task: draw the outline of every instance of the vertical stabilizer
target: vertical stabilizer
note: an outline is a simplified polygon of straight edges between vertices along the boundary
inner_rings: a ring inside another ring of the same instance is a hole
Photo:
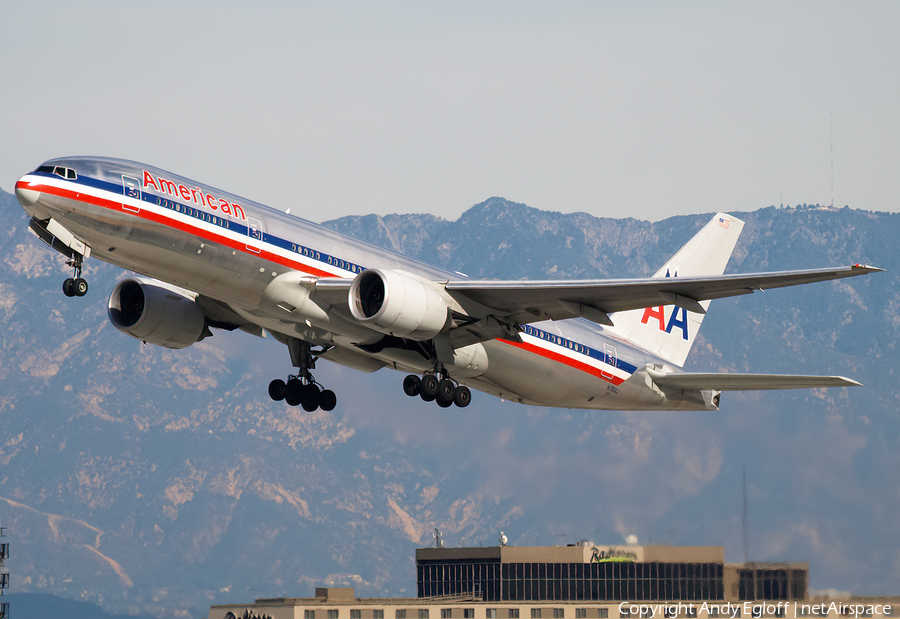
[[[610,316],[615,326],[615,331],[637,345],[679,367],[683,366],[695,339],[704,315],[673,305],[661,305],[642,309],[616,313]],[[679,277],[723,274],[745,222],[727,214],[719,213],[655,273],[654,277]],[[706,310],[710,301],[701,301],[700,305]]]

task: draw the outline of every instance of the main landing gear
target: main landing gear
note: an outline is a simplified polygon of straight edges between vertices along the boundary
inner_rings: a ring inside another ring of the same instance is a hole
[[[88,292],[88,284],[86,280],[81,277],[83,265],[83,255],[73,251],[71,256],[65,263],[74,269],[74,278],[68,278],[64,280],[62,287],[63,293],[68,297],[82,297]]]
[[[418,395],[426,402],[435,401],[440,407],[445,408],[455,405],[461,408],[468,406],[471,401],[471,393],[468,388],[455,382],[445,372],[440,379],[436,374],[428,373],[421,377],[414,375],[407,375],[403,382],[403,390],[409,396],[413,397]]]
[[[271,399],[275,401],[284,400],[288,405],[295,406],[300,405],[306,412],[312,412],[319,408],[325,411],[331,411],[335,408],[337,400],[334,392],[323,388],[311,375],[310,370],[315,368],[316,358],[312,351],[309,343],[292,337],[287,343],[291,354],[292,361],[299,370],[298,375],[289,375],[287,381],[276,379],[269,383],[268,392]]]
[[[301,405],[305,411],[312,412],[319,408],[325,411],[332,411],[335,407],[337,402],[335,392],[323,388],[315,381],[307,382],[299,376],[289,376],[287,382],[280,379],[276,379],[270,382],[268,389],[269,396],[275,401],[283,401],[292,406]]]

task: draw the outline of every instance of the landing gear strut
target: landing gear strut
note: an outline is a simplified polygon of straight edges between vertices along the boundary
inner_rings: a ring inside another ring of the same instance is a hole
[[[313,377],[310,370],[315,368],[316,357],[309,343],[295,338],[288,339],[288,345],[294,365],[299,368],[299,373],[295,375],[289,375],[286,381],[279,379],[272,380],[268,387],[268,392],[271,399],[275,401],[283,401],[292,406],[301,405],[305,411],[312,412],[319,408],[325,411],[331,411],[335,408],[337,400],[334,392],[323,388]]]
[[[82,297],[88,292],[88,284],[86,280],[81,277],[83,265],[83,255],[74,252],[72,256],[66,263],[67,265],[74,268],[74,278],[68,278],[64,280],[62,288],[64,293],[67,297],[71,297],[75,296]]]
[[[52,219],[40,220],[33,217],[29,223],[29,229],[37,235],[46,244],[64,255],[67,259],[66,264],[75,270],[74,277],[65,279],[62,288],[66,297],[83,296],[88,292],[88,284],[81,276],[84,259],[90,255],[90,247],[75,238],[73,234]]]
[[[468,388],[457,383],[442,371],[440,379],[435,373],[428,373],[421,377],[414,375],[407,375],[403,382],[403,390],[409,396],[414,397],[418,395],[425,402],[435,401],[441,408],[446,408],[452,405],[462,408],[468,406],[471,401],[471,393]]]

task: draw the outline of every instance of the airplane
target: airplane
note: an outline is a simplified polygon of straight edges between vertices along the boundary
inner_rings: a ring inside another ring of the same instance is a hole
[[[90,256],[139,274],[119,281],[108,298],[108,317],[117,329],[143,342],[180,350],[213,335],[214,330],[241,330],[286,344],[295,373],[269,382],[268,397],[308,411],[335,409],[337,397],[312,377],[317,360],[323,359],[369,373],[386,367],[409,374],[401,382],[406,394],[444,407],[469,405],[472,388],[506,400],[529,405],[579,409],[718,411],[722,391],[859,386],[859,382],[839,376],[683,372],[683,368],[711,300],[771,289],[862,275],[883,270],[859,264],[845,267],[748,274],[723,274],[744,224],[739,218],[719,212],[650,278],[567,281],[480,281],[332,231],[309,221],[142,163],[110,158],[72,157],[49,160],[17,180],[14,193],[30,219],[29,230],[65,256],[75,275],[62,283],[65,296],[83,297],[89,289],[81,268]]]

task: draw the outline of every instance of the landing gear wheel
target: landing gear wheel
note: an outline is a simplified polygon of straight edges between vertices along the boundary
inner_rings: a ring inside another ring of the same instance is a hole
[[[325,411],[331,411],[336,407],[337,399],[334,391],[324,390],[315,380],[310,371],[315,368],[316,358],[332,348],[323,346],[321,351],[311,351],[311,344],[298,338],[289,338],[285,343],[288,345],[292,363],[300,371],[295,375],[289,375],[286,383],[279,379],[273,380],[269,385],[269,394],[272,399],[277,401],[283,399],[289,406],[302,406],[305,411],[312,412],[319,408]]]
[[[444,378],[439,383],[439,388],[437,396],[438,401],[446,401],[452,403],[454,398],[454,394],[456,387],[453,381],[448,378]]]
[[[280,401],[285,399],[285,395],[286,383],[280,379],[276,379],[271,381],[268,388],[269,397],[274,401]]]
[[[72,278],[68,278],[63,281],[62,289],[66,297],[72,297],[76,295],[74,283],[76,281]]]
[[[319,395],[319,406],[323,411],[330,412],[335,408],[337,400],[334,392],[330,390],[324,390]]]
[[[420,394],[422,380],[417,376],[413,375],[409,375],[404,378],[403,385],[403,389],[407,396],[413,397]]]
[[[438,396],[435,401],[436,401],[437,405],[442,408],[447,408],[453,405],[453,400],[446,400],[439,396]]]
[[[454,393],[453,400],[457,407],[464,408],[470,404],[471,400],[471,392],[466,386],[461,385],[456,388]]]
[[[304,410],[308,412],[313,412],[319,407],[320,399],[320,391],[317,385],[309,384],[304,387],[303,395],[301,401],[301,405]]]
[[[82,297],[87,293],[88,289],[88,284],[86,280],[80,277],[73,280],[72,288],[75,296]]]
[[[436,376],[430,374],[425,376],[421,379],[420,390],[420,396],[422,400],[428,402],[432,401],[437,397],[439,390],[439,382]]]
[[[294,406],[301,405],[303,393],[303,387],[304,387],[300,381],[296,379],[290,379],[286,384],[284,391],[284,398],[287,404]]]

